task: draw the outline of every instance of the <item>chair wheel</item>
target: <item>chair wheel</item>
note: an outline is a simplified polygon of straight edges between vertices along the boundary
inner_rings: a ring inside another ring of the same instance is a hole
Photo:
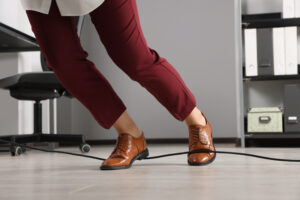
[[[21,147],[22,151],[22,153],[24,153],[28,150],[24,147]]]
[[[11,149],[10,153],[11,151],[11,156],[18,156],[22,154],[23,152],[21,147],[19,146],[12,146]]]
[[[82,153],[87,153],[91,150],[91,146],[89,144],[85,143],[80,145],[80,149]]]

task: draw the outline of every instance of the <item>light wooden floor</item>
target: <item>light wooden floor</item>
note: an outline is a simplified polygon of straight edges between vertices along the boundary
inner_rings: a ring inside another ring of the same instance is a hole
[[[257,200],[276,199],[285,200],[300,199],[300,163],[288,163],[271,161],[248,157],[218,154],[215,161],[211,165],[205,166],[187,166],[186,155],[150,160],[136,161],[131,169],[112,171],[99,171],[100,161],[58,154],[52,154],[33,151],[29,151],[24,155],[17,157],[12,157],[5,153],[0,153],[0,200],[16,199],[33,200],[38,199],[45,200],[49,199],[62,200],[73,199],[71,200],[84,199],[88,200],[95,199],[146,200],[167,199],[185,199],[189,200],[198,199],[210,200],[215,199],[229,200],[238,199],[253,199]],[[276,157],[300,159],[300,148],[254,148],[242,149],[231,146],[224,146],[216,145],[217,150],[239,151]],[[186,145],[169,145],[149,145],[150,155],[183,151],[188,150]],[[111,152],[113,146],[94,147],[89,155],[105,157]],[[76,148],[65,148],[60,150],[78,152]]]

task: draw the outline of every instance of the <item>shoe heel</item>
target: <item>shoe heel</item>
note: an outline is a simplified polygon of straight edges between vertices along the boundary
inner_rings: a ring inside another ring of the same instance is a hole
[[[147,148],[146,150],[145,150],[138,156],[137,160],[141,160],[147,158],[149,156],[149,152]]]

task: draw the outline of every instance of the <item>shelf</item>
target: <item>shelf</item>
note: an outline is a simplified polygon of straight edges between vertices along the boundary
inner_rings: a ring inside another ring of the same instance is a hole
[[[242,15],[242,28],[268,28],[281,27],[300,26],[300,18],[283,18],[281,17],[281,13],[269,13],[265,14],[258,14],[246,15]]]
[[[247,77],[245,75],[245,67],[243,67],[243,81],[264,81],[281,80],[300,80],[300,74],[294,75],[263,75]],[[298,72],[300,72],[300,65],[298,65]]]
[[[276,132],[264,133],[266,132],[260,133],[250,133],[246,132],[245,134],[245,138],[258,139],[297,139],[295,138],[300,139],[300,132],[291,133],[283,132]]]
[[[298,133],[280,133],[276,132],[278,133],[246,133],[245,136],[245,147],[300,147],[300,132]]]
[[[270,19],[281,19],[282,17],[282,13],[278,12],[276,13],[267,13],[251,14],[246,14],[242,15],[242,19],[243,23],[245,21],[255,20]]]
[[[245,77],[244,76],[243,81],[262,81],[279,80],[297,80],[299,79],[300,81],[300,74],[296,75],[290,75],[274,76],[259,76],[249,77]]]

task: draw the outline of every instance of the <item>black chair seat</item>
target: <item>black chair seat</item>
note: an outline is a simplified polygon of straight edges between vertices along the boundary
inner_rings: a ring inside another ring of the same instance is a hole
[[[0,88],[10,90],[11,96],[17,99],[22,100],[43,100],[48,99],[57,98],[67,93],[64,88],[58,80],[55,75],[51,70],[46,72],[35,72],[23,73],[4,78],[5,79],[0,79]]]
[[[10,135],[0,136],[3,140],[12,141],[9,145],[11,154],[13,156],[19,155],[24,152],[24,148],[20,146],[16,143],[25,144],[30,143],[51,142],[79,144],[81,152],[86,153],[90,151],[90,146],[87,144],[83,135],[75,134],[62,134],[42,133],[42,100],[48,100],[65,96],[72,98],[72,96],[63,86],[59,81],[53,71],[48,67],[44,56],[41,51],[40,57],[41,61],[42,72],[34,72],[22,73],[0,79],[0,89],[9,90],[11,96],[19,100],[25,100],[34,101],[34,106],[33,110],[34,116],[34,129],[33,134]],[[30,36],[4,24],[0,23],[0,52],[10,52],[31,51],[40,50],[39,46],[36,42],[36,39]],[[76,22],[78,30],[81,30],[83,21],[83,17],[76,17]],[[2,141],[1,144],[7,143]],[[53,106],[53,108],[57,108]]]
[[[45,72],[31,72],[18,74],[1,79],[0,80],[0,88],[5,89],[23,88],[40,89],[49,89],[64,90],[64,88],[58,80],[55,75],[52,71],[46,71],[48,72],[43,71]]]

